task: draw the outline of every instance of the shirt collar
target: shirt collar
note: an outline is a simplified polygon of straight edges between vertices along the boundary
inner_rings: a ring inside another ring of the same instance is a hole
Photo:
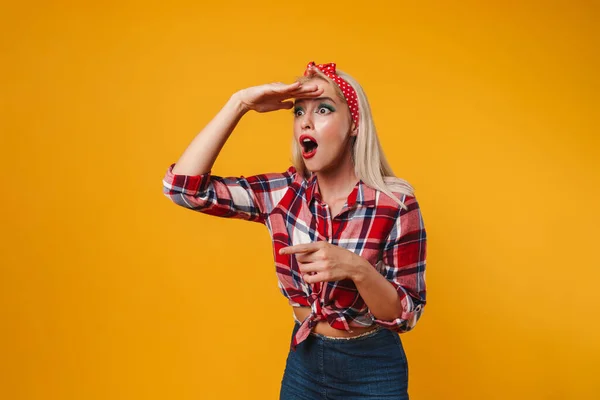
[[[349,209],[357,205],[370,208],[375,206],[375,200],[376,190],[366,184],[361,180],[359,180],[349,195],[347,200]],[[312,173],[310,177],[306,181],[306,199],[309,205],[315,200],[322,201],[316,174]]]

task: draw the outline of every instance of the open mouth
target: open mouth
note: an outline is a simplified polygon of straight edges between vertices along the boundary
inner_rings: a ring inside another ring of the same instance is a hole
[[[312,136],[308,135],[302,135],[299,140],[302,147],[302,153],[303,157],[308,158],[313,157],[316,152],[318,145],[316,141]]]

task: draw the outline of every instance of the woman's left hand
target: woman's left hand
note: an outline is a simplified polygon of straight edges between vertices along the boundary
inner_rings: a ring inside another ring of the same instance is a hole
[[[336,281],[346,279],[350,279],[354,280],[364,266],[367,261],[353,252],[325,241],[318,241],[316,242],[285,247],[279,250],[279,254],[296,254],[296,259],[298,262],[300,271],[304,274],[304,279],[307,283],[311,283],[327,281]]]

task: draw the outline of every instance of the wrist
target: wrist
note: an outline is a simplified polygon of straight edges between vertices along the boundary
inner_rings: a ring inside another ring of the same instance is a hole
[[[361,257],[357,256],[358,258],[356,263],[351,274],[350,279],[354,281],[355,283],[359,283],[363,281],[367,278],[369,272],[372,267],[368,261]]]
[[[228,106],[232,107],[241,117],[245,114],[250,110],[247,106],[241,99],[240,92],[235,92],[230,98],[228,102]]]

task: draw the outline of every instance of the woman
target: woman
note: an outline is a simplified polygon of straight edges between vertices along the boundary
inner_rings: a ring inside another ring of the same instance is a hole
[[[412,188],[406,181],[395,177],[380,147],[367,99],[360,85],[349,75],[337,70],[334,63],[316,65],[312,62],[307,66],[303,77],[292,84],[277,83],[248,88],[235,93],[217,115],[192,142],[177,162],[169,166],[163,181],[165,195],[181,206],[219,217],[237,218],[263,223],[269,230],[273,243],[275,267],[281,293],[289,300],[295,321],[279,399],[408,399],[408,363],[399,335],[412,329],[422,314],[426,301],[425,271],[426,261],[426,234],[421,213]],[[283,172],[263,174],[246,177],[223,177],[212,175],[211,169],[218,154],[241,117],[250,110],[264,112],[293,108],[294,123],[292,147],[293,165]]]

